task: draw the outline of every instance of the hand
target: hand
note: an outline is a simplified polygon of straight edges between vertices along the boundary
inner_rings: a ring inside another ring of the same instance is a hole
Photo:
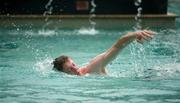
[[[137,31],[133,33],[135,35],[137,42],[142,43],[143,43],[144,40],[149,40],[153,38],[156,33],[157,35],[157,33],[150,30],[140,30],[142,31]]]

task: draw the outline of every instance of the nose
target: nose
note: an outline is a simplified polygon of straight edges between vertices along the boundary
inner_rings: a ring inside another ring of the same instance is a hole
[[[72,66],[76,66],[73,62],[72,65]]]

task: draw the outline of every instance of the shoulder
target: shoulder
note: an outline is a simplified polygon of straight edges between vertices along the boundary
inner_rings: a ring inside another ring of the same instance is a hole
[[[85,75],[85,74],[89,73],[89,69],[85,66],[80,68],[79,67],[78,71],[81,75]]]

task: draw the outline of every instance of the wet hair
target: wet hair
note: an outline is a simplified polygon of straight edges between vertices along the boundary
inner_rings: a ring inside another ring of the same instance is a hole
[[[66,62],[69,57],[64,55],[63,55],[59,57],[55,59],[54,58],[53,65],[54,70],[60,71],[63,72],[63,66]]]

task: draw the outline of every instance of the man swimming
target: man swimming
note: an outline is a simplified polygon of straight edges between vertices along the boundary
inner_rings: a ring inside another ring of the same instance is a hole
[[[75,75],[79,75],[79,76],[87,74],[107,74],[107,72],[105,68],[111,61],[115,59],[120,51],[123,51],[121,50],[133,41],[136,40],[138,41],[136,42],[143,43],[144,40],[148,40],[152,39],[155,33],[155,32],[148,30],[141,30],[143,31],[130,32],[123,36],[118,40],[115,43],[111,48],[93,58],[88,64],[82,67],[78,68],[74,62],[70,57],[63,55],[57,58],[53,61],[54,68],[55,70],[69,74]]]

